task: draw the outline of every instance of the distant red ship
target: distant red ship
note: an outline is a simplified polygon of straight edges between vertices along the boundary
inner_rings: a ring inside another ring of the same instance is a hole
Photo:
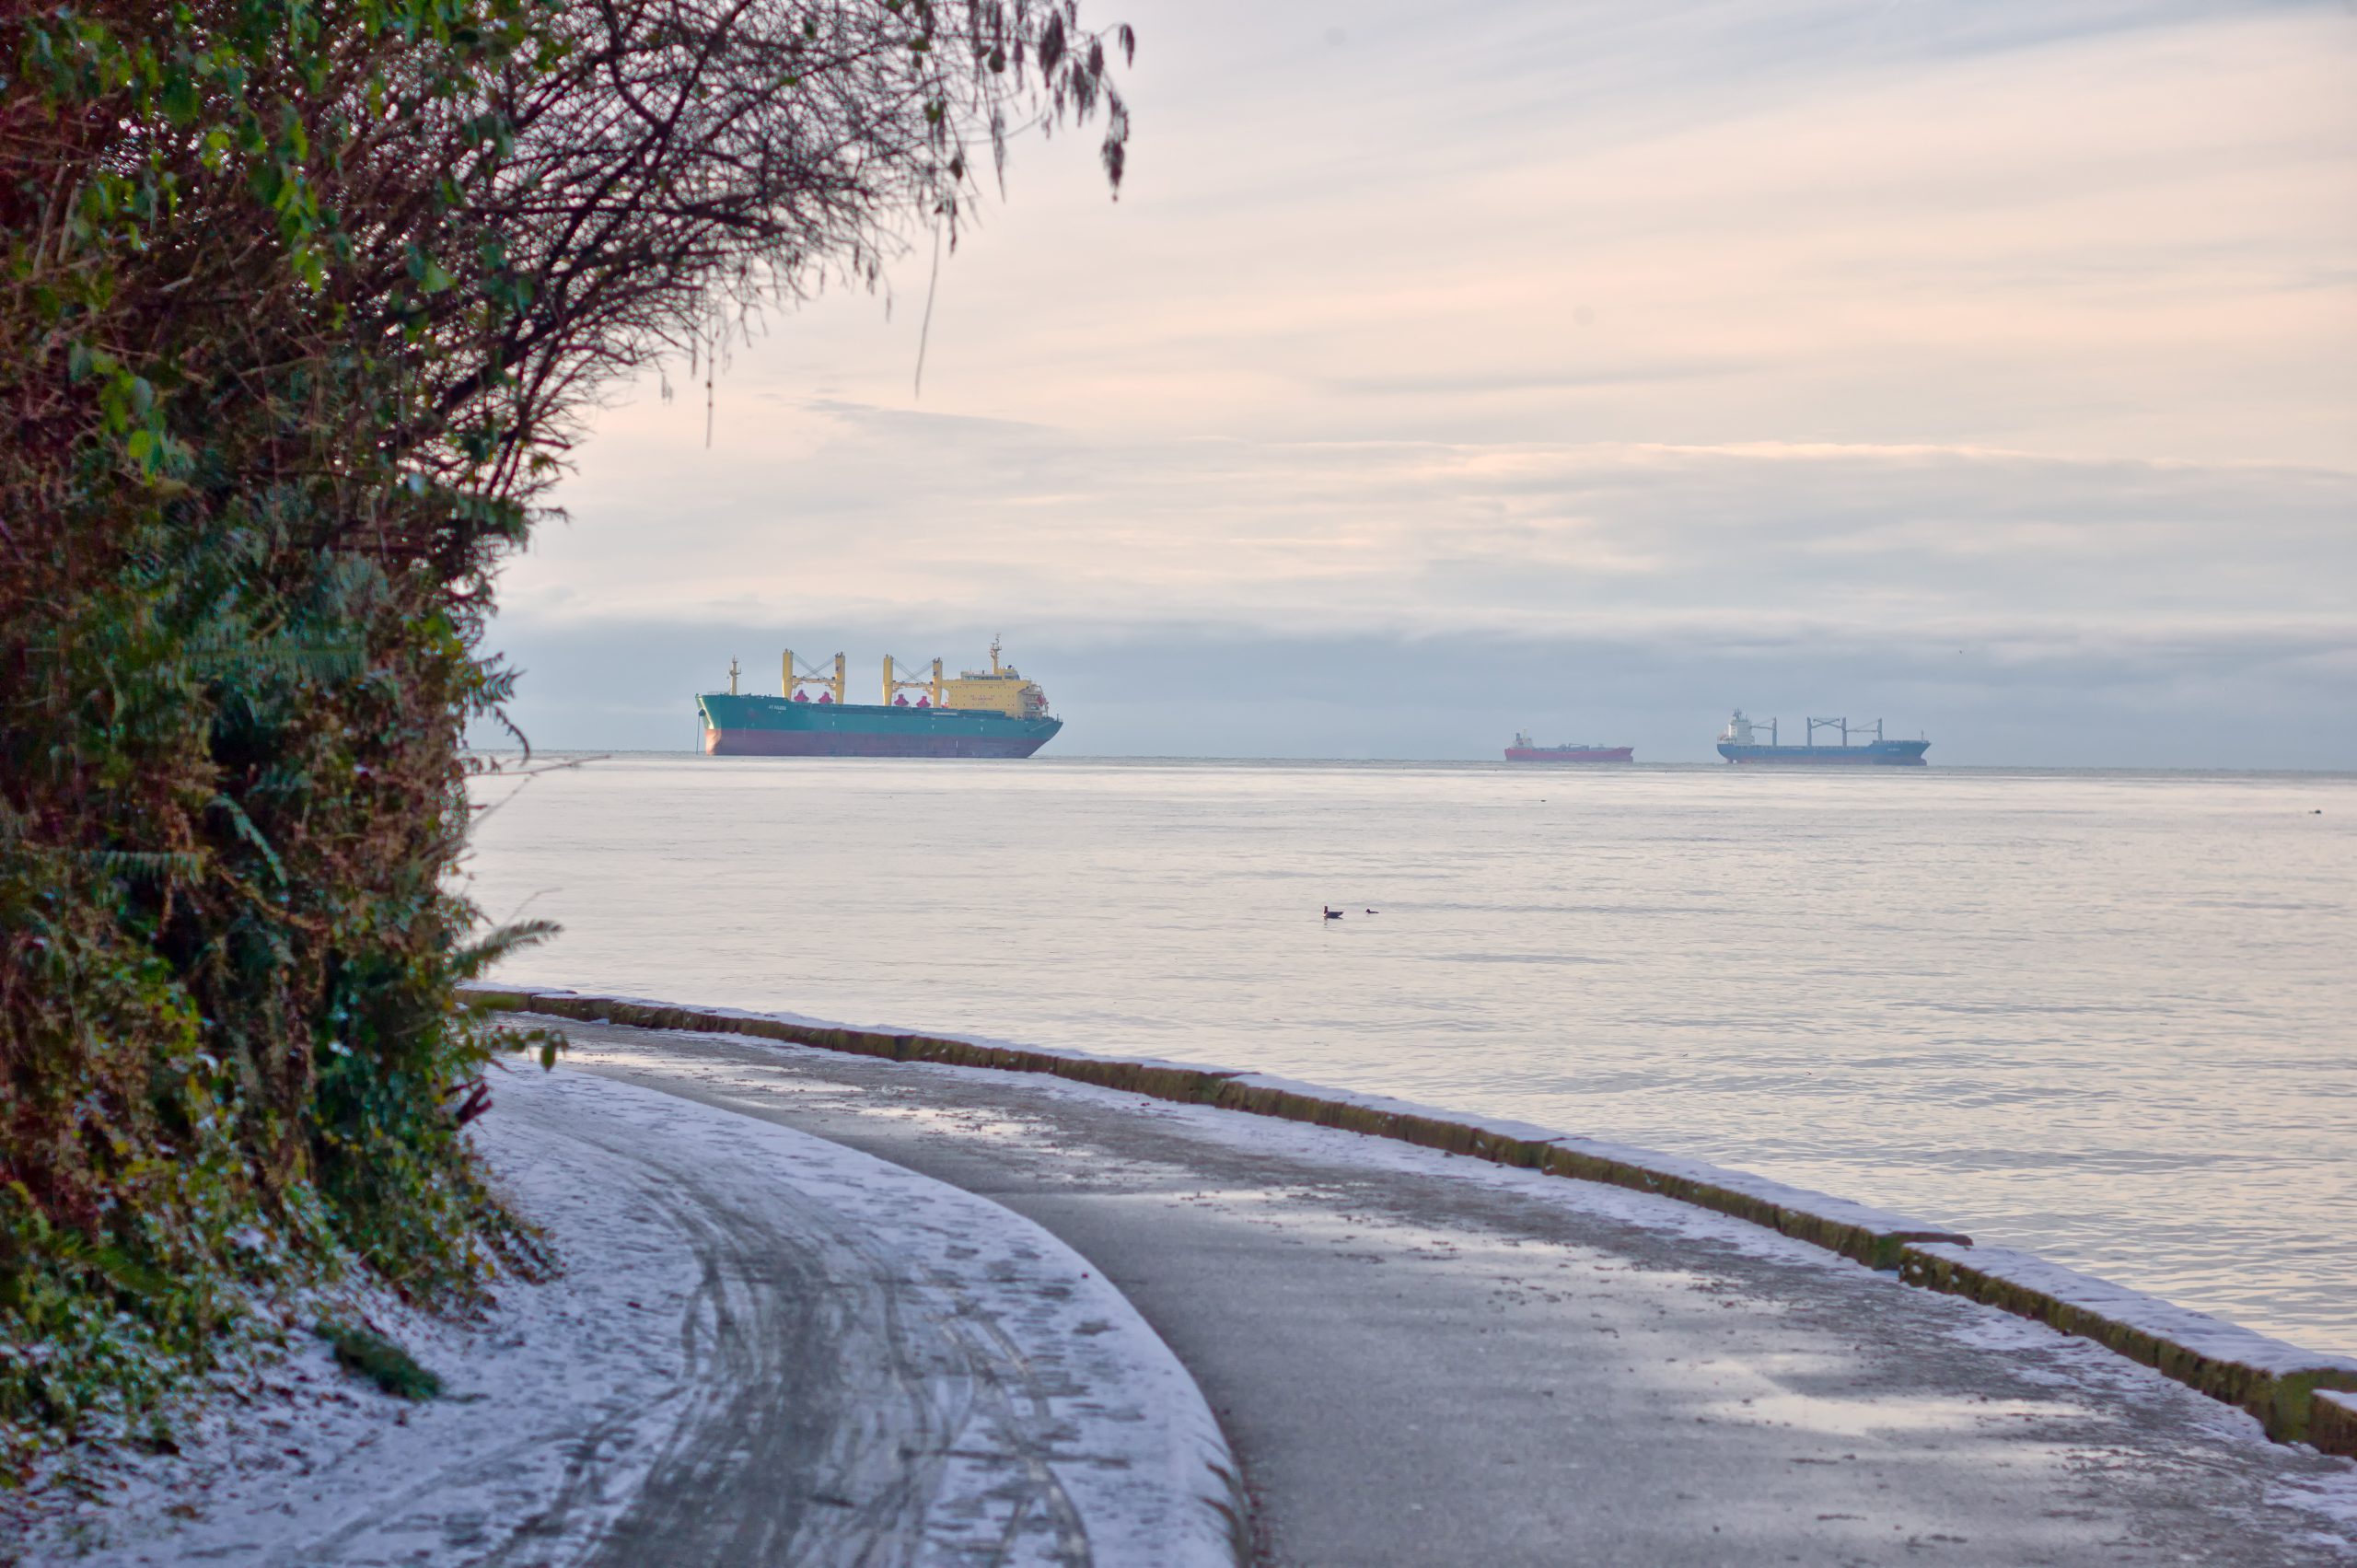
[[[1527,734],[1518,732],[1504,753],[1505,761],[1515,762],[1563,763],[1586,763],[1630,762],[1633,748],[1569,743],[1548,747],[1534,745]]]

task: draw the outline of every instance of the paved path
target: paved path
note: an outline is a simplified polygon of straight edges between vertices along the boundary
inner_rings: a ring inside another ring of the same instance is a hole
[[[2314,1565],[2357,1559],[2357,1471],[2348,1462],[2265,1442],[2250,1420],[2090,1345],[1965,1301],[1914,1290],[1764,1231],[1667,1202],[1294,1124],[1157,1102],[1033,1076],[887,1063],[758,1041],[564,1023],[575,1065],[819,1134],[987,1196],[1038,1222],[1103,1269],[1186,1364],[1220,1414],[1255,1498],[1258,1558],[1270,1565],[1882,1563]]]

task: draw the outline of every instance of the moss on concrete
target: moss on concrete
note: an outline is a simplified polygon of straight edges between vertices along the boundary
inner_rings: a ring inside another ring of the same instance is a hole
[[[2047,1324],[2065,1333],[2090,1339],[2212,1398],[2245,1410],[2259,1421],[2272,1438],[2287,1442],[2310,1440],[2317,1388],[2357,1388],[2357,1374],[2328,1363],[2306,1368],[2264,1368],[2205,1353],[2201,1349],[1967,1262],[1910,1246],[1901,1260],[1900,1278],[1908,1283],[1971,1299]]]
[[[2323,1452],[2357,1458],[2357,1393],[2341,1390],[2319,1389],[2313,1400],[2306,1440]]]

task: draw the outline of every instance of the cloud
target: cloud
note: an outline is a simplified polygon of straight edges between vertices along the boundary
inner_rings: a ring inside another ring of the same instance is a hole
[[[998,628],[1092,670],[1133,649],[1125,694],[1083,688],[1118,751],[1172,736],[1219,747],[1468,747],[1508,715],[1478,704],[1456,728],[1401,726],[1359,661],[1406,657],[1481,686],[1493,656],[1601,673],[1594,689],[1626,715],[1888,694],[1963,744],[1980,733],[2040,757],[2200,752],[2146,732],[2171,705],[2200,714],[2216,760],[2256,756],[2238,714],[2304,728],[2266,756],[2357,759],[2296,713],[2348,714],[2330,690],[2357,635],[2357,24],[2333,6],[2063,4],[2036,7],[1813,3],[1361,7],[1338,46],[1322,17],[1217,1],[1142,8],[1132,180],[1109,203],[1080,137],[1017,150],[1012,191],[943,271],[919,401],[914,314],[859,295],[825,299],[736,354],[705,447],[703,407],[642,398],[603,414],[562,498],[571,514],[506,573],[502,635],[544,658],[525,691],[572,714],[552,669],[643,633],[682,650],[668,689],[704,680],[722,643],[865,637],[907,656]],[[1210,642],[1331,681],[1275,720],[1272,697],[1210,700],[1173,650]]]
[[[1139,617],[1214,623],[1437,630],[1469,623],[1542,629],[1804,614],[1816,622],[1878,628],[1932,619],[1967,628],[2040,614],[2117,622],[2346,621],[2357,575],[2357,473],[2293,465],[2058,457],[1988,448],[1830,444],[1286,442],[1100,436],[830,401],[775,410],[780,455],[673,464],[651,450],[631,482],[602,492],[596,520],[548,537],[505,596],[518,613],[545,618],[672,613],[741,603],[783,622],[903,607],[1042,624]]]

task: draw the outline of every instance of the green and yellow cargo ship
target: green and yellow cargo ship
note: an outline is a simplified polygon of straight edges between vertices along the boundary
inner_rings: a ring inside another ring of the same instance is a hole
[[[929,674],[903,679],[892,656],[884,657],[880,703],[849,703],[844,656],[835,655],[830,668],[799,664],[789,649],[783,656],[781,695],[738,693],[738,669],[732,659],[728,691],[698,695],[703,750],[714,756],[819,756],[1019,758],[1031,756],[1062,728],[1062,721],[1049,715],[1046,693],[1001,659],[1001,644],[993,640],[989,671],[969,670],[946,679],[941,659],[932,660]]]

